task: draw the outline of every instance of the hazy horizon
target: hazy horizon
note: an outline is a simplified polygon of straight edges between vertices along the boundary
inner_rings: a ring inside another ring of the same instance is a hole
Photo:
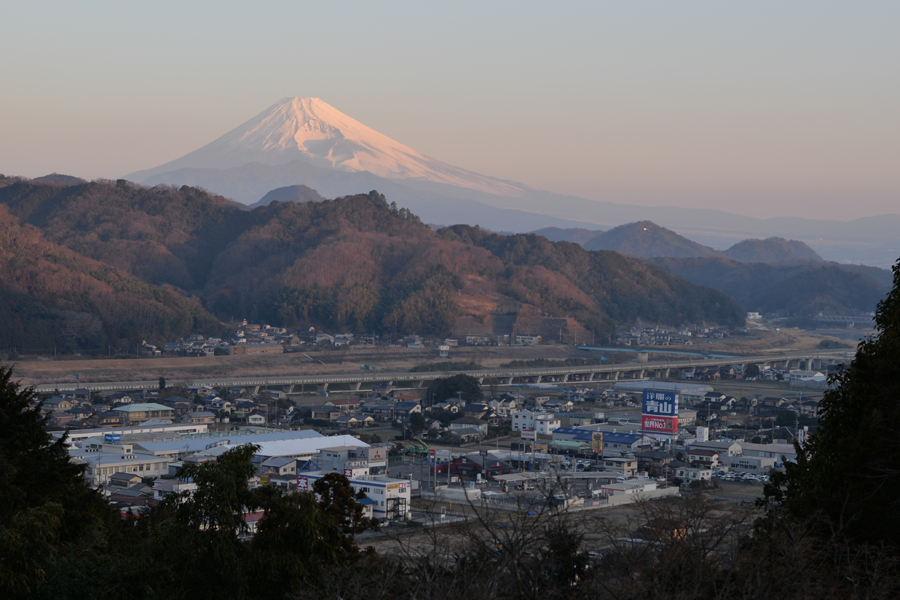
[[[20,4],[7,9],[0,27],[5,94],[0,95],[0,173],[32,177],[58,172],[89,178],[115,178],[176,159],[216,139],[285,96],[316,96],[372,128],[428,156],[468,170],[554,192],[619,203],[713,209],[759,217],[792,216],[844,220],[900,211],[900,84],[894,76],[900,62],[900,37],[894,33],[900,6],[887,2],[724,5],[718,3],[617,5],[457,4],[450,8],[412,4],[317,6],[271,3],[225,8],[209,2],[186,6],[164,2],[145,7],[87,3],[45,5]]]

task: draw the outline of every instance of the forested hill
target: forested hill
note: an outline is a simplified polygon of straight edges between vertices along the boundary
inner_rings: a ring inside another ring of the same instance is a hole
[[[681,258],[714,256],[718,254],[716,250],[692,241],[670,230],[649,221],[642,221],[619,226],[602,233],[584,243],[584,247],[589,250],[614,250],[629,255],[643,258],[664,257],[672,257]]]
[[[223,327],[199,302],[185,297],[174,290],[152,285],[130,276],[104,263],[86,258],[47,240],[38,229],[21,223],[0,204],[0,349],[51,352],[55,350],[68,353],[80,350],[106,353],[110,347],[132,349],[143,340],[160,341],[186,335],[199,330],[212,336],[222,333]]]
[[[831,263],[815,263],[791,266],[776,266],[758,263],[742,263],[722,257],[681,259],[659,258],[649,260],[677,276],[698,285],[708,286],[722,291],[738,301],[750,311],[767,312],[780,312],[790,315],[815,316],[821,313],[828,315],[851,315],[873,311],[889,290],[882,272],[890,276],[890,272],[875,268]]]
[[[798,265],[814,263],[825,263],[824,259],[804,242],[775,237],[764,239],[750,239],[741,241],[721,253],[726,257],[736,261],[748,263],[763,263],[773,265]]]
[[[517,333],[541,333],[543,320],[555,318],[554,326],[603,332],[638,318],[672,324],[706,321],[732,325],[742,321],[742,307],[722,293],[689,284],[656,267],[610,252],[590,253],[571,243],[552,243],[539,236],[497,236],[475,228],[457,227],[434,232],[411,213],[375,193],[318,202],[276,202],[251,210],[197,188],[143,187],[121,181],[63,185],[8,178],[0,180],[0,199],[16,222],[36,227],[45,241],[69,249],[71,256],[105,263],[119,276],[157,286],[167,284],[202,299],[207,309],[222,319],[245,318],[289,326],[312,325],[337,330],[435,334],[464,333],[465,327],[504,327]]]

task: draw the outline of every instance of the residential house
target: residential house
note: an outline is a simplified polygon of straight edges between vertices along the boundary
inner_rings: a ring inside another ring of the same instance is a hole
[[[680,467],[675,470],[675,476],[681,479],[685,482],[702,481],[710,481],[712,476],[712,469],[707,467]]]
[[[363,403],[360,409],[361,413],[366,414],[373,417],[376,421],[387,422],[393,421],[395,417],[396,405],[393,401],[377,399],[379,400],[370,400]]]
[[[701,449],[714,450],[719,454],[719,460],[721,461],[724,456],[740,456],[742,453],[742,448],[740,443],[723,441],[707,441],[705,442],[695,442],[691,444],[689,450]]]
[[[709,449],[692,447],[687,453],[687,461],[693,465],[699,465],[705,467],[716,467],[719,463],[719,451]]]
[[[267,413],[257,410],[255,410],[246,416],[247,424],[255,426],[265,426],[267,423]]]
[[[342,414],[340,410],[332,406],[327,405],[312,407],[309,410],[311,419],[329,421],[334,421],[339,418]]]
[[[511,412],[518,409],[518,401],[514,399],[501,397],[502,398],[493,399],[488,402],[488,404],[498,416],[509,416]]]
[[[657,476],[663,474],[666,466],[674,460],[674,456],[666,452],[652,451],[636,452],[635,457],[638,462],[638,469],[647,472],[652,475]]]
[[[488,426],[487,422],[477,418],[469,416],[464,416],[450,422],[449,425],[451,432],[467,429],[476,429],[479,435],[483,436],[487,435],[487,430]]]
[[[512,466],[493,455],[489,453],[485,456],[475,453],[471,453],[452,460],[449,467],[451,473],[457,473],[462,479],[472,481],[479,478],[484,479],[491,479],[499,475],[504,475],[511,474],[513,470]]]
[[[290,457],[274,457],[267,460],[263,461],[261,467],[263,472],[268,472],[277,476],[296,476],[297,472],[297,467],[298,459]]]
[[[359,409],[360,405],[360,402],[358,398],[332,398],[324,403],[324,405],[333,407],[339,410],[340,412],[345,413],[353,412]]]
[[[561,421],[552,413],[523,410],[512,414],[512,429],[515,431],[526,431],[531,430],[543,435],[550,435],[553,431],[561,426]]]
[[[408,422],[410,416],[414,413],[422,414],[422,408],[420,402],[416,401],[402,401],[396,403],[394,407],[394,418],[399,421],[404,422]]]
[[[113,410],[121,413],[126,424],[135,424],[150,420],[158,420],[171,422],[174,417],[174,409],[155,403],[141,403],[139,404],[130,404],[114,408]]]
[[[211,412],[203,410],[198,410],[196,411],[186,412],[175,421],[186,423],[211,425],[215,423],[215,414]]]
[[[623,473],[627,477],[634,476],[637,470],[638,462],[635,457],[616,456],[604,457],[602,462],[604,469],[615,471]]]
[[[42,411],[46,413],[54,412],[58,411],[63,412],[71,409],[77,404],[71,399],[69,399],[62,396],[53,396],[43,402]]]

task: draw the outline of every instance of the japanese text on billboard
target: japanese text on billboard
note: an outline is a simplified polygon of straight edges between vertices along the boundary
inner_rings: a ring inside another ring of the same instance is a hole
[[[676,435],[678,430],[678,419],[674,417],[659,417],[644,415],[642,418],[642,428],[645,433],[651,433],[671,435]]]
[[[644,415],[672,416],[677,416],[678,412],[678,394],[670,392],[643,391],[643,400],[642,411]]]

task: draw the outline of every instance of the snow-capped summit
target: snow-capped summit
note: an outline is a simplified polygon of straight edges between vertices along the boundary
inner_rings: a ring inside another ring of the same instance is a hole
[[[158,174],[186,168],[204,168],[225,169],[255,163],[270,165],[281,165],[300,160],[319,167],[352,172],[369,172],[380,177],[395,179],[417,179],[467,188],[504,196],[521,196],[522,187],[455,167],[424,155],[366,126],[319,99],[287,97],[218,139],[178,159],[155,168],[130,175],[130,179],[141,181]]]

